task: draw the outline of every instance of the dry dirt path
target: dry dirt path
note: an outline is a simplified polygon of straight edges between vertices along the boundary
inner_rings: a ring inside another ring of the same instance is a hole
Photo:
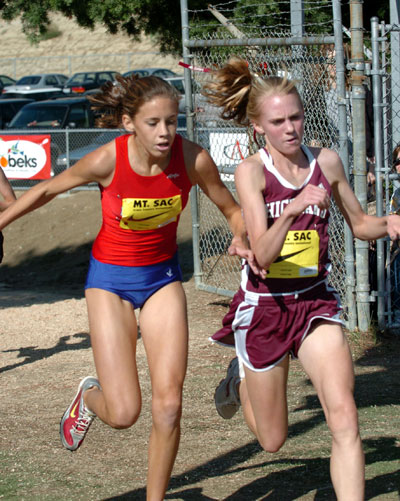
[[[75,454],[61,448],[58,432],[59,420],[81,377],[94,372],[82,286],[90,243],[98,228],[98,194],[85,192],[55,199],[51,204],[16,222],[5,230],[6,256],[0,272],[0,500],[143,500],[146,477],[146,454],[150,420],[150,388],[143,346],[139,340],[138,361],[143,394],[143,412],[137,424],[129,430],[115,432],[96,419],[83,445]],[[298,364],[293,362],[288,391],[290,416],[289,439],[281,451],[274,455],[263,453],[243,423],[241,412],[230,421],[219,419],[213,404],[213,392],[231,357],[231,352],[209,344],[208,337],[219,325],[228,303],[227,298],[196,290],[191,276],[190,213],[185,211],[179,235],[189,308],[190,346],[188,374],[185,385],[181,445],[166,499],[183,500],[290,500],[333,499],[328,473],[329,437],[320,407],[308,381]],[[367,453],[367,499],[399,500],[400,427],[399,342],[393,339],[383,347],[372,347],[364,354],[367,343],[361,337],[352,339],[356,356],[357,394],[364,442]]]

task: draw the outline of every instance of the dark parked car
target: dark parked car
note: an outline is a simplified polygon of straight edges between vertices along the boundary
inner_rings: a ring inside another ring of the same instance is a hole
[[[68,143],[70,149],[75,149],[91,142],[100,132],[96,130],[83,134],[80,131],[74,132],[75,129],[89,128],[93,128],[95,116],[90,107],[90,102],[84,97],[66,97],[58,99],[35,102],[26,105],[21,109],[10,123],[3,134],[17,134],[21,136],[40,133],[50,134],[51,138],[50,146],[51,152],[52,175],[57,174],[61,169],[57,165],[57,160],[60,155],[65,154],[67,146],[65,129],[69,128]]]
[[[155,76],[162,78],[166,78],[176,76],[176,73],[168,69],[164,68],[143,68],[139,69],[136,69],[130,70],[124,73],[123,75],[124,77],[129,76],[133,74],[138,75],[141,79],[141,77],[150,76],[150,75]]]
[[[0,75],[0,89],[1,91],[5,88],[11,85],[14,85],[16,81],[16,80],[6,75]]]
[[[82,94],[87,91],[93,89],[100,88],[105,82],[110,81],[114,81],[116,76],[117,72],[113,71],[92,71],[90,72],[82,72],[76,73],[67,81],[63,87],[63,92],[67,94],[75,93],[76,94]]]
[[[6,125],[10,123],[13,118],[20,109],[27,104],[28,104],[34,101],[31,99],[11,99],[1,100],[0,98],[0,129],[5,129]]]
[[[121,134],[124,134],[124,131],[117,129],[114,131],[105,131],[93,138],[93,140],[91,143],[76,149],[69,151],[69,156],[65,153],[59,155],[56,162],[58,167],[64,168],[72,166],[74,164],[83,157],[89,153],[95,150],[101,146],[111,141]]]
[[[48,129],[53,128],[86,128],[94,126],[94,114],[90,108],[91,104],[85,97],[78,97],[74,98],[64,98],[35,102],[28,104],[21,109],[6,128],[11,129],[44,128]]]

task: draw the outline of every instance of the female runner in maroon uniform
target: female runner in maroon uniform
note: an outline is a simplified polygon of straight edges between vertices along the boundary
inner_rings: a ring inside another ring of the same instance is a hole
[[[237,356],[230,364],[226,377],[215,390],[215,402],[219,414],[227,420],[232,417],[241,404],[247,424],[266,451],[275,452],[284,444],[287,435],[288,417],[286,394],[290,352],[298,357],[316,389],[332,436],[331,477],[338,500],[364,500],[364,459],[358,425],[357,411],[353,397],[354,377],[351,355],[342,329],[337,295],[327,283],[330,266],[328,251],[328,231],[330,199],[332,195],[356,237],[364,240],[381,238],[387,235],[396,240],[400,233],[400,218],[396,216],[372,217],[363,212],[347,181],[340,158],[334,151],[322,148],[308,148],[302,145],[304,118],[303,106],[294,83],[284,78],[253,76],[244,60],[233,59],[216,73],[207,90],[209,101],[222,108],[224,118],[235,119],[240,125],[251,123],[257,133],[264,135],[267,146],[243,161],[236,169],[235,180],[251,248],[260,267],[266,270],[265,274],[255,275],[248,266],[244,266],[241,285],[223,322],[223,328],[211,337],[213,341],[235,346]]]
[[[179,96],[174,88],[157,77],[127,78],[118,77],[116,84],[108,83],[92,101],[95,106],[105,111],[99,124],[106,127],[122,127],[129,133],[99,148],[59,175],[35,186],[22,196],[0,216],[0,229],[24,214],[45,204],[59,194],[88,183],[98,182],[102,198],[103,224],[94,244],[85,289],[88,311],[91,341],[98,378],[87,377],[82,380],[75,397],[62,418],[60,429],[62,444],[70,450],[78,449],[95,415],[114,428],[127,428],[137,421],[141,408],[141,395],[136,364],[137,325],[134,309],[139,308],[141,334],[146,351],[152,386],[152,430],[150,435],[147,486],[147,500],[159,501],[164,498],[179,444],[182,390],[187,365],[188,329],[185,298],[177,256],[176,232],[180,214],[186,204],[191,186],[198,184],[226,217],[234,236],[230,250],[250,259],[251,253],[245,247],[245,233],[240,209],[220,179],[217,168],[208,153],[198,145],[176,135]]]

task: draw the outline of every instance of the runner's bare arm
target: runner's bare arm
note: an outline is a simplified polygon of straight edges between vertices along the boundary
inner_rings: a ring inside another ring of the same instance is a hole
[[[115,162],[115,150],[114,143],[111,142],[88,154],[70,168],[52,178],[39,183],[27,191],[3,212],[0,215],[0,229],[2,229],[13,221],[24,215],[44,205],[60,194],[79,186],[94,182],[106,185],[110,182],[114,170]]]
[[[249,249],[247,235],[240,207],[234,199],[230,192],[221,180],[217,167],[208,152],[198,145],[190,141],[184,140],[183,147],[185,163],[189,177],[193,185],[197,184],[210,199],[220,210],[226,218],[233,235],[232,241],[228,251],[232,255],[237,255],[247,260],[254,272],[258,274],[260,270],[254,259],[254,255]]]
[[[331,150],[323,149],[314,149],[313,153],[332,188],[332,192],[335,200],[346,221],[351,229],[354,236],[362,240],[374,240],[389,235],[392,240],[397,240],[400,236],[400,216],[394,215],[379,217],[369,215],[364,212],[359,202],[349,184],[347,180],[341,160],[337,153]]]
[[[10,183],[4,173],[0,167],[0,195],[3,197],[0,200],[0,211],[4,210],[15,201],[16,197]]]

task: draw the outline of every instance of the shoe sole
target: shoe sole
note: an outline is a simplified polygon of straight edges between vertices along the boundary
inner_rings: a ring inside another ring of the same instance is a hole
[[[221,417],[226,420],[228,420],[232,418],[236,413],[239,409],[240,406],[236,406],[235,410],[232,415],[228,416],[228,417],[223,415],[220,411],[217,405],[216,395],[221,385],[225,380],[227,378],[225,378],[221,380],[216,389],[214,393],[214,401],[217,412],[219,415]],[[233,404],[230,406],[233,407]]]

